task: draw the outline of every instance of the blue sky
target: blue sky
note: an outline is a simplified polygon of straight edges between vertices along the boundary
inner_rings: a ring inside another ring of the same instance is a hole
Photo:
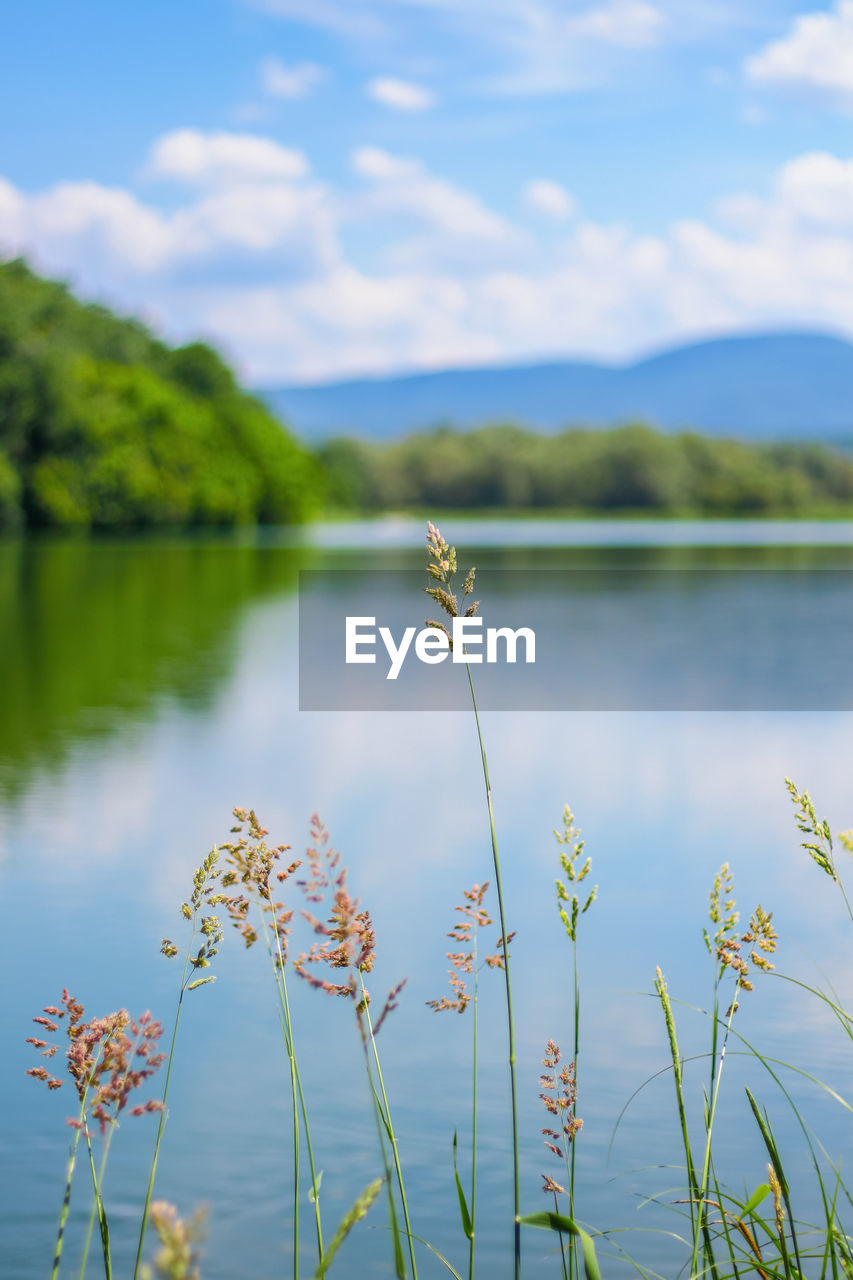
[[[549,0],[150,0],[144,5],[46,0],[9,11],[0,56],[0,257],[23,253],[40,269],[69,280],[80,293],[140,314],[173,340],[202,335],[218,344],[251,382],[270,383],[560,355],[622,358],[709,334],[789,327],[853,331],[853,0],[823,6],[779,0]]]

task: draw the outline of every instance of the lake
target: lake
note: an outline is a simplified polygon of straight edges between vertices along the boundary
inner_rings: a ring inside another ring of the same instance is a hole
[[[366,571],[388,573],[388,609],[400,611],[400,586],[424,564],[422,525],[404,518],[299,531],[147,539],[0,541],[0,836],[4,959],[0,1251],[3,1280],[34,1280],[49,1273],[74,1108],[70,1083],[52,1094],[29,1078],[31,1019],[68,987],[90,1013],[149,1010],[171,1028],[180,973],[158,951],[164,935],[183,941],[179,907],[202,856],[227,838],[233,805],[253,806],[274,839],[304,850],[312,813],[320,813],[377,928],[376,999],[404,976],[409,983],[378,1037],[415,1228],[462,1271],[468,1264],[452,1173],[454,1129],[464,1178],[470,1152],[471,1017],[426,1008],[446,991],[448,932],[463,890],[493,875],[475,723],[458,672],[436,667],[436,700],[347,706],[345,684],[328,681],[326,709],[300,710],[299,581]],[[512,930],[524,1212],[548,1208],[541,1175],[562,1179],[560,1165],[542,1144],[541,1061],[548,1038],[570,1048],[571,953],[553,900],[558,848],[552,833],[569,803],[582,830],[599,895],[580,927],[581,1025],[577,1217],[596,1230],[624,1231],[599,1245],[605,1277],[635,1275],[618,1249],[670,1277],[686,1257],[676,1240],[681,1152],[661,1007],[650,995],[659,964],[675,1000],[684,1057],[708,1053],[707,1016],[714,971],[701,937],[714,873],[729,861],[744,922],[757,902],[771,911],[780,939],[777,970],[815,984],[827,973],[850,1006],[850,923],[836,889],[800,848],[784,776],[809,789],[834,830],[853,826],[853,691],[847,667],[853,621],[853,524],[446,521],[463,567],[476,562],[484,608],[524,610],[531,582],[547,637],[576,634],[578,661],[599,661],[582,688],[559,684],[559,653],[550,680],[482,713]],[[228,926],[213,985],[187,995],[156,1191],[187,1213],[208,1206],[204,1280],[268,1280],[290,1274],[289,1081],[268,969]],[[293,1015],[319,1166],[326,1234],[381,1167],[352,1008],[292,978]],[[477,1272],[485,1278],[512,1274],[511,1177],[501,973],[482,973]],[[844,1036],[824,1006],[780,977],[759,975],[734,1019],[739,1033],[851,1098],[851,1059]],[[754,1089],[776,1125],[803,1218],[818,1212],[802,1140],[779,1088],[731,1043],[722,1080],[717,1175],[739,1193],[766,1180],[766,1153],[745,1101],[744,1083]],[[111,1149],[105,1187],[117,1277],[130,1275],[155,1123],[124,1117]],[[851,1114],[803,1075],[787,1071],[783,1080],[835,1161],[850,1152]],[[381,1200],[342,1248],[330,1276],[393,1275]],[[76,1274],[89,1207],[81,1161],[65,1245],[67,1274]],[[530,1229],[524,1238],[524,1276],[558,1276],[559,1262],[550,1234]],[[653,671],[619,666],[647,650],[648,636],[681,637]],[[686,1066],[694,1135],[699,1135],[706,1058]],[[432,1253],[419,1251],[421,1276],[448,1275]],[[309,1213],[305,1211],[303,1275],[313,1275]],[[699,651],[703,670],[677,683]],[[412,602],[415,623],[428,616],[421,596]]]

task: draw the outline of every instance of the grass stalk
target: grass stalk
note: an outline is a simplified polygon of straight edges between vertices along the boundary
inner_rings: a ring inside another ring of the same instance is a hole
[[[105,1280],[112,1280],[112,1268],[109,1229],[101,1193],[101,1185],[95,1165],[90,1132],[87,1124],[85,1131],[86,1143],[93,1185],[94,1205],[99,1223],[105,1272]]]
[[[472,1079],[472,1158],[470,1212],[471,1233],[469,1243],[469,1280],[473,1280],[474,1270],[476,1221],[477,1140],[478,1078],[478,1038],[479,1016],[478,1000],[479,980],[477,965],[477,929],[476,924],[472,930],[473,940],[473,964],[474,986],[473,1011],[473,1056]]]
[[[569,1270],[567,1269],[566,1260],[566,1252],[562,1230],[558,1228],[558,1234],[563,1280],[569,1280],[569,1274],[571,1267],[571,1251],[570,1256]],[[553,1194],[555,1217],[559,1217],[559,1205],[556,1191]],[[570,1236],[570,1242],[575,1238]]]
[[[291,1083],[294,1178],[293,1198],[294,1240],[294,1279],[298,1278],[300,1155],[299,1117],[301,1112],[312,1183],[313,1202],[318,1253],[318,1265],[322,1268],[324,1256],[322,1227],[316,1169],[307,1110],[294,1044],[293,1026],[285,973],[285,960],[278,928],[268,926],[263,901],[259,901],[259,913],[266,947],[272,965],[279,1003],[280,1023],[289,1063]],[[275,940],[275,953],[270,940],[270,932]]]
[[[57,1236],[51,1273],[51,1280],[57,1280],[64,1241],[64,1235],[69,1211],[73,1178],[76,1166],[77,1152],[81,1135],[86,1125],[86,1115],[90,1085],[99,1060],[103,1053],[106,1044],[105,1040],[98,1047],[91,1071],[80,1100],[80,1110],[75,1126],[75,1133],[66,1169],[66,1181],[57,1232]]]
[[[575,1093],[575,1114],[577,1115],[579,1092],[579,1053],[580,993],[578,971],[577,938],[576,932],[573,942],[573,1050]],[[569,1192],[570,1217],[574,1220],[575,1216],[576,1148],[576,1143],[573,1139],[570,1145]],[[569,1243],[569,1280],[573,1280],[578,1268],[577,1237],[571,1236]]]
[[[757,1103],[751,1092],[747,1087],[746,1092],[749,1103],[765,1144],[778,1187],[779,1193],[786,1209],[790,1228],[792,1245],[796,1261],[797,1272],[802,1276],[803,1271],[795,1225],[791,1206],[789,1190],[774,1134],[766,1114],[762,1115]],[[786,1268],[786,1276],[790,1265],[787,1261],[784,1231],[781,1225],[781,1214],[776,1214],[779,1218],[778,1233]]]
[[[309,1197],[313,1206],[319,1268],[323,1267],[324,1249],[319,1194],[319,1179],[316,1167],[307,1108],[295,1046],[295,1039],[286,974],[287,950],[285,941],[287,920],[292,916],[292,912],[279,916],[278,911],[284,911],[283,903],[273,901],[270,882],[276,860],[289,847],[284,845],[271,850],[265,843],[266,830],[261,827],[253,810],[235,808],[233,814],[239,824],[231,830],[241,838],[224,846],[228,856],[229,868],[222,880],[223,886],[243,884],[249,896],[222,897],[233,923],[240,931],[247,946],[251,946],[262,936],[272,970],[276,990],[278,1019],[288,1060],[290,1080],[293,1175],[293,1277],[297,1280],[299,1267],[301,1164],[301,1126],[304,1131],[311,1178]],[[256,907],[259,924],[258,931],[246,923],[250,902]],[[298,862],[277,877],[280,882],[288,879],[298,866]],[[245,823],[249,824],[248,836],[241,834]]]
[[[93,1200],[92,1208],[90,1212],[81,1260],[79,1275],[79,1280],[84,1280],[94,1225],[97,1215],[97,1195]],[[109,1150],[115,1126],[111,1125],[107,1133],[98,1173],[98,1186],[102,1187]]]
[[[711,1238],[700,1203],[700,1186],[697,1178],[688,1128],[684,1096],[682,1064],[677,1040],[676,1027],[670,999],[662,972],[657,968],[655,986],[663,1009],[670,1049],[678,1113],[690,1192],[690,1211],[693,1247],[690,1276],[693,1280],[697,1273],[696,1256],[698,1241],[701,1235],[704,1242],[706,1260],[712,1275],[716,1275]]]
[[[521,1228],[519,1136],[516,1073],[515,1038],[507,928],[503,894],[500,862],[487,758],[470,664],[465,664],[469,685],[481,757],[489,821],[495,885],[502,945],[506,1003],[511,1104],[513,1179],[514,1272],[515,1280],[521,1280]]]
[[[144,1245],[150,1213],[150,1209],[160,1150],[166,1120],[168,1095],[184,996],[187,988],[187,978],[191,971],[190,962],[191,949],[195,934],[194,930],[186,956],[171,1039],[164,1086],[162,1102],[152,1159],[143,1207],[137,1250],[134,1266],[133,1280],[139,1280]]]
[[[77,1150],[83,1123],[85,1123],[85,1099],[81,1103],[80,1118],[79,1123],[80,1127],[76,1128],[66,1169],[66,1181],[57,1232],[51,1275],[51,1280],[57,1280],[64,1241],[64,1235],[69,1211],[72,1185],[76,1162]]]
[[[740,983],[738,978],[728,1015],[719,1060],[713,1073],[714,1077],[713,1087],[708,1104],[706,1123],[706,1139],[703,1157],[702,1178],[698,1193],[698,1219],[705,1245],[706,1260],[710,1267],[712,1274],[717,1275],[708,1231],[705,1222],[705,1206],[708,1194],[711,1165],[712,1136],[724,1065],[729,1031],[736,1006]],[[693,1253],[691,1264],[691,1278],[698,1273],[699,1234],[697,1230],[694,1234]],[[713,1020],[715,1028],[718,1022],[716,1016]]]
[[[224,895],[214,892],[220,873],[217,868],[218,850],[214,847],[193,875],[192,907],[186,902],[180,906],[183,918],[192,922],[191,934],[185,956],[167,1063],[167,1067],[152,1160],[146,1190],[132,1280],[138,1280],[142,1264],[142,1257],[162,1139],[166,1121],[168,1096],[184,998],[187,992],[213,981],[213,974],[190,979],[193,973],[209,968],[222,937],[219,921],[215,915],[202,915],[202,910],[224,900]],[[160,951],[170,959],[178,953],[178,948],[165,938]],[[193,948],[199,933],[203,941],[194,956]]]
[[[402,1251],[399,1226],[394,1198],[392,1175],[387,1150],[386,1139],[392,1142],[393,1148],[392,1131],[388,1118],[384,1113],[382,1103],[374,1081],[368,1046],[368,1037],[365,1033],[361,1021],[359,1021],[367,1076],[370,1089],[379,1142],[384,1174],[383,1180],[387,1189],[389,1216],[393,1249],[395,1274],[398,1280],[405,1280],[405,1264]],[[409,1247],[411,1260],[414,1268],[413,1238],[409,1230]],[[398,1182],[400,1177],[398,1166]],[[362,1012],[366,1013],[366,1006]]]
[[[408,1243],[413,1279],[417,1280],[417,1265],[414,1250],[414,1237],[412,1233],[404,1181],[396,1136],[391,1117],[390,1109],[369,1009],[369,1005],[362,975],[359,973],[363,1005],[363,1017],[367,1027],[368,1038],[372,1047],[377,1079],[381,1096],[381,1108],[383,1121],[391,1146],[397,1183],[399,1189]],[[369,1070],[369,1076],[372,1084],[372,1075]],[[379,1101],[374,1091],[374,1097]],[[365,1040],[365,1052],[367,1048]]]

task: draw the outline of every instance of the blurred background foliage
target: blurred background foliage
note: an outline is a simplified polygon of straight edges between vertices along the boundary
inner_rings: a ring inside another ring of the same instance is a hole
[[[513,425],[493,425],[463,433],[445,427],[384,445],[342,438],[329,441],[318,453],[327,473],[328,501],[344,509],[366,512],[378,509],[550,510],[607,512],[644,511],[675,515],[803,515],[845,510],[853,503],[853,457],[819,444],[751,444],[684,433],[669,435],[637,423],[606,430],[571,428],[555,435],[539,435]]]
[[[846,514],[853,505],[853,456],[820,443],[753,444],[684,432],[670,435],[639,423],[604,430],[574,427],[546,436],[513,424],[493,424],[462,432],[445,425],[384,444],[351,437],[333,439],[311,450],[296,440],[260,401],[241,390],[220,355],[200,342],[172,349],[137,321],[119,318],[104,307],[79,303],[64,285],[39,278],[21,259],[0,264],[0,528],[70,528],[103,530],[297,523],[320,514],[372,514],[385,510],[616,513],[717,516]]]
[[[241,620],[251,604],[288,597],[296,591],[298,569],[312,565],[311,551],[266,546],[262,555],[252,540],[236,545],[223,537],[142,538],[134,535],[103,538],[48,536],[0,539],[0,702],[0,801],[23,790],[37,769],[43,772],[63,762],[70,746],[81,739],[113,738],[123,728],[132,733],[155,714],[165,698],[191,709],[208,708],[234,664]]]
[[[20,259],[0,265],[0,526],[138,528],[153,525],[190,526],[302,521],[318,510],[323,482],[317,462],[288,434],[261,403],[238,388],[231,372],[214,351],[199,343],[173,350],[153,337],[140,323],[115,317],[106,308],[78,303],[63,285],[39,279]]]

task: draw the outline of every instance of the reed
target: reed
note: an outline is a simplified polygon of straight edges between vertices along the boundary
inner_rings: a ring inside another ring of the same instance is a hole
[[[455,1130],[452,1145],[454,1176],[463,1231],[469,1243],[468,1276],[473,1280],[475,1255],[477,1183],[478,1058],[479,1014],[479,974],[483,968],[502,969],[505,961],[501,950],[480,960],[478,953],[478,935],[480,930],[491,926],[493,921],[483,905],[488,886],[487,881],[463,892],[463,902],[453,909],[463,918],[455,921],[447,936],[464,949],[445,953],[450,962],[449,979],[451,994],[426,1002],[435,1012],[454,1011],[463,1015],[470,1006],[472,1013],[471,1153],[470,1194],[466,1199],[457,1167],[458,1138]],[[502,947],[502,940],[498,939],[497,947]],[[472,991],[467,990],[470,979]]]
[[[221,874],[218,851],[214,846],[194,874],[190,898],[181,904],[180,914],[191,926],[180,982],[176,1011],[168,1055],[163,1095],[159,1110],[160,1114],[142,1212],[133,1276],[133,1280],[138,1280],[142,1264],[142,1258],[167,1110],[168,1096],[184,999],[189,992],[214,982],[215,975],[207,973],[222,941],[222,931],[219,919],[211,910],[226,900],[218,885]],[[163,938],[160,952],[169,959],[176,958],[179,948],[168,938]]]
[[[584,855],[585,845],[570,808],[566,805],[562,819],[562,829],[553,833],[560,848],[559,857],[561,876],[554,879],[559,917],[572,948],[572,993],[571,1022],[573,1037],[573,1053],[571,1063],[562,1070],[566,1073],[561,1106],[570,1116],[563,1125],[559,1139],[566,1157],[568,1180],[569,1217],[574,1220],[576,1187],[576,1144],[574,1140],[583,1123],[576,1118],[580,1054],[580,1012],[581,996],[578,963],[578,931],[581,919],[596,900],[598,889],[597,885],[578,894],[577,890],[591,872],[591,857]],[[573,1280],[578,1271],[578,1236],[570,1235],[568,1280]],[[571,1079],[571,1099],[564,1091]]]
[[[685,1225],[685,1273],[693,1280],[757,1276],[764,1280],[849,1280],[853,1273],[853,1243],[843,1220],[853,1201],[840,1167],[824,1154],[781,1077],[797,1067],[769,1058],[738,1030],[738,1008],[759,974],[795,984],[830,1010],[847,1041],[853,1040],[853,1018],[837,995],[773,970],[777,941],[771,914],[758,905],[743,929],[728,863],[713,878],[703,941],[712,964],[712,999],[706,1014],[710,1036],[705,1085],[700,1091],[701,1137],[695,1135],[688,1066],[679,1047],[677,1020],[682,1002],[673,997],[659,969],[654,984],[665,1027],[686,1178],[686,1194],[654,1197]],[[185,993],[209,982],[222,931],[211,909],[222,902],[247,946],[265,937],[292,1081],[297,1145],[310,1131],[295,1053],[293,1019],[283,985],[287,967],[316,989],[347,1001],[355,1014],[377,1132],[382,1174],[366,1185],[326,1245],[319,1225],[319,1174],[311,1144],[309,1197],[317,1214],[317,1280],[327,1275],[348,1235],[385,1188],[394,1273],[417,1275],[414,1232],[377,1038],[404,985],[394,985],[374,1020],[368,982],[375,966],[376,940],[372,919],[349,888],[348,874],[319,819],[314,819],[306,859],[284,864],[285,844],[272,847],[252,810],[237,810],[223,875],[214,850],[196,873],[190,898],[180,915],[191,924],[168,1063],[173,1063],[180,1007]],[[94,1204],[89,1226],[99,1225],[105,1278],[113,1273],[109,1223],[103,1195],[106,1156],[121,1113],[160,1115],[140,1234],[149,1220],[159,1240],[152,1267],[137,1259],[140,1279],[199,1280],[201,1223],[150,1197],[163,1130],[169,1074],[161,1098],[131,1105],[135,1092],[162,1066],[161,1026],[147,1013],[134,1020],[123,1010],[104,1018],[86,1018],[83,1006],[67,992],[34,1019],[39,1032],[27,1039],[42,1061],[27,1072],[52,1094],[65,1083],[52,1069],[65,1030],[65,1064],[79,1101],[51,1275],[58,1276],[80,1141],[86,1149]],[[543,1173],[543,1190],[553,1201],[553,1211],[519,1215],[519,1227],[542,1228],[557,1236],[562,1274],[600,1280],[602,1245],[646,1275],[653,1275],[609,1230],[592,1230],[577,1221],[578,1171],[574,1158],[582,1122],[577,1110],[581,1027],[578,929],[597,892],[587,887],[592,867],[570,809],[563,813],[556,895],[561,924],[573,950],[571,1000],[567,1021],[573,1047],[566,1057],[553,1039],[546,1046],[538,1091],[548,1119],[542,1130],[546,1148],[565,1168],[565,1181]],[[766,1154],[766,1179],[739,1194],[722,1182],[715,1153],[716,1120],[723,1101],[724,1066],[735,1055],[747,1055],[764,1070],[803,1133],[818,1191],[823,1218],[809,1223],[799,1215],[772,1115],[753,1088],[746,1091],[747,1110]],[[436,1011],[478,1014],[478,976],[484,967],[503,969],[508,952],[503,934],[494,953],[483,957],[478,932],[492,926],[483,882],[464,892],[449,933],[449,992],[428,1004]],[[471,1087],[471,1180],[466,1194],[457,1165],[457,1138],[453,1142],[454,1179],[468,1251],[468,1279],[475,1277],[477,1204],[477,1027],[475,1019]],[[834,884],[841,879],[828,822],[814,817],[811,801],[790,784],[807,853]],[[312,946],[291,956],[296,910],[279,902],[273,883],[295,887],[306,904],[299,915],[314,934]],[[423,1242],[455,1278],[460,1274],[427,1240]],[[162,950],[173,957],[178,947],[166,938]],[[832,1094],[852,1118],[853,1105]],[[99,1167],[95,1139],[104,1142]],[[87,1246],[79,1274],[86,1273]]]
[[[55,1280],[60,1268],[79,1143],[84,1139],[92,1182],[93,1206],[80,1269],[81,1277],[85,1272],[93,1219],[99,1223],[105,1279],[112,1280],[112,1258],[108,1222],[101,1191],[111,1136],[132,1095],[158,1070],[165,1057],[157,1050],[162,1028],[147,1012],[133,1022],[125,1009],[102,1018],[84,1019],[85,1008],[65,988],[58,1006],[48,1006],[33,1021],[43,1030],[41,1035],[26,1039],[48,1061],[56,1056],[59,1046],[55,1040],[45,1041],[44,1035],[55,1036],[63,1023],[68,1042],[65,1056],[67,1072],[78,1094],[79,1111],[66,1122],[74,1129],[50,1277]],[[64,1082],[43,1066],[28,1069],[26,1074],[45,1084],[50,1092],[60,1089]],[[100,1171],[96,1168],[91,1130],[94,1121],[104,1142]],[[162,1110],[162,1104],[152,1099],[129,1109],[133,1116]]]
[[[78,1275],[84,1280],[97,1223],[105,1280],[114,1276],[110,1223],[104,1193],[107,1159],[120,1116],[156,1113],[159,1119],[139,1222],[133,1280],[201,1280],[202,1217],[181,1218],[174,1206],[153,1199],[184,996],[214,981],[211,967],[224,936],[216,909],[222,905],[246,948],[263,941],[272,977],[288,1077],[293,1280],[300,1276],[300,1219],[310,1211],[316,1244],[313,1280],[322,1280],[338,1262],[343,1243],[384,1191],[392,1270],[399,1280],[418,1278],[418,1241],[458,1280],[460,1272],[412,1227],[418,1205],[410,1200],[377,1038],[406,986],[404,979],[393,986],[375,1013],[372,990],[377,951],[373,917],[350,888],[349,872],[319,818],[313,817],[305,857],[290,861],[288,844],[272,845],[253,809],[235,809],[229,840],[204,858],[179,914],[189,929],[168,1053],[161,1052],[162,1027],[147,1012],[133,1020],[125,1009],[93,1019],[67,990],[34,1019],[38,1031],[26,1039],[40,1059],[27,1073],[53,1095],[70,1079],[77,1101],[50,1279],[59,1280],[72,1194],[80,1175],[91,1183],[91,1208]],[[673,1092],[673,1129],[683,1157],[683,1185],[648,1197],[671,1214],[683,1252],[679,1274],[691,1280],[853,1280],[853,1241],[847,1227],[853,1201],[841,1164],[824,1150],[786,1082],[791,1075],[821,1089],[850,1120],[853,1107],[833,1086],[769,1055],[744,1035],[739,1008],[759,978],[792,984],[834,1018],[847,1048],[853,1046],[853,1014],[830,983],[825,987],[773,969],[778,941],[771,913],[759,904],[742,924],[730,866],[724,863],[713,879],[702,938],[710,963],[710,1002],[701,1010],[708,1033],[702,1053],[687,1061],[681,1047],[686,1003],[673,995],[660,967],[654,977]],[[460,1174],[458,1126],[452,1138],[453,1181],[467,1252],[467,1278],[474,1280],[480,1254],[483,1194],[478,1192],[480,975],[484,968],[502,971],[510,1088],[509,1129],[513,1152],[513,1274],[522,1274],[522,1227],[548,1231],[557,1240],[562,1280],[600,1280],[604,1255],[650,1279],[656,1274],[623,1244],[617,1229],[593,1229],[577,1216],[586,1195],[576,1154],[583,1125],[579,1112],[583,1021],[579,933],[599,887],[589,885],[593,867],[571,809],[565,808],[557,837],[559,864],[554,890],[561,928],[571,947],[563,1054],[557,1039],[547,1039],[537,1091],[547,1116],[541,1132],[549,1157],[560,1161],[559,1177],[541,1174],[550,1209],[523,1215],[510,947],[489,771],[473,682],[470,689],[484,779],[499,937],[492,953],[483,954],[482,930],[493,928],[485,881],[464,891],[448,933],[449,993],[427,1002],[434,1011],[472,1014],[471,1074],[460,1093],[470,1140],[470,1179]],[[288,979],[292,975],[353,1011],[378,1146],[377,1168],[333,1232],[323,1233],[320,1168],[309,1121]],[[728,1064],[737,1054],[764,1073],[771,1100],[753,1084],[740,1101],[761,1155],[761,1181],[743,1177],[742,1190],[731,1187],[723,1174],[718,1123],[730,1089]],[[839,893],[852,924],[839,849],[853,853],[853,832],[834,834],[807,792],[786,781],[804,851]],[[456,596],[457,554],[431,523],[427,535],[431,596],[449,617],[475,613],[473,568]],[[782,1112],[800,1133],[807,1155],[793,1179],[780,1136]],[[807,1172],[814,1180],[817,1221],[806,1221],[796,1198]],[[162,1096],[135,1103],[135,1098],[165,1062]],[[148,1225],[158,1239],[152,1263],[143,1260]],[[165,938],[160,949],[169,960],[179,955],[179,945]],[[310,931],[310,944],[297,945],[296,930]],[[55,1066],[64,1034],[64,1073]]]
[[[482,767],[501,937],[499,943],[502,953],[504,975],[512,1142],[514,1275],[516,1280],[521,1278],[521,1204],[520,1149],[516,1071],[515,1027],[509,953],[508,948],[510,936],[507,925],[499,852],[487,756],[470,664],[466,664],[466,669]],[[433,522],[428,522],[426,543],[428,555],[427,572],[437,585],[425,587],[426,591],[450,618],[458,616],[472,617],[479,611],[479,600],[467,604],[463,614],[459,614],[460,602],[451,587],[458,568],[456,549],[449,545]],[[476,571],[473,566],[465,575],[461,588],[463,600],[472,595]],[[452,640],[442,623],[431,620],[426,624],[444,631],[452,649]]]
[[[374,969],[376,940],[371,915],[349,891],[347,867],[341,865],[340,854],[331,846],[328,833],[316,815],[312,820],[312,843],[307,854],[310,877],[301,883],[312,906],[324,903],[328,892],[332,891],[326,921],[306,909],[302,913],[315,935],[322,939],[300,954],[294,970],[315,989],[350,1001],[354,1009],[375,1119],[387,1193],[395,1275],[403,1280],[406,1270],[392,1181],[391,1162],[400,1198],[412,1277],[417,1280],[417,1262],[400,1155],[377,1045],[377,1036],[388,1015],[395,1009],[406,979],[395,985],[387,996],[375,1025],[370,1012],[371,997],[364,980]]]
[[[241,935],[246,948],[251,948],[259,938],[253,919],[261,932],[274,979],[278,1018],[288,1062],[291,1105],[293,1188],[293,1276],[297,1280],[299,1274],[300,1172],[300,1130],[304,1131],[310,1174],[309,1198],[313,1208],[319,1267],[323,1265],[324,1251],[320,1201],[321,1176],[316,1166],[308,1114],[295,1046],[295,1035],[287,983],[288,945],[294,911],[273,895],[273,877],[279,886],[291,880],[302,864],[300,860],[293,861],[282,870],[278,869],[281,858],[290,849],[288,845],[269,846],[266,842],[267,830],[261,826],[254,811],[236,808],[233,813],[236,823],[230,834],[236,837],[223,845],[228,867],[222,878],[223,887],[239,887],[239,892],[225,896],[224,902],[232,923]]]

